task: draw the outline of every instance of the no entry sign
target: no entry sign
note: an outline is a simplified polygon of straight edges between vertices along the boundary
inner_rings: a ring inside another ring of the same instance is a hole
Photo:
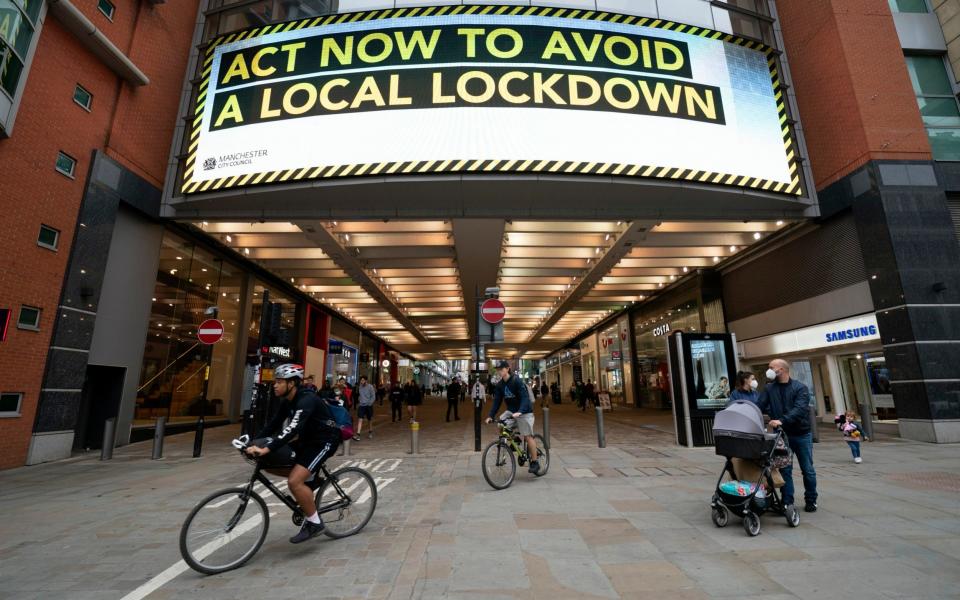
[[[486,300],[482,303],[480,312],[483,320],[491,324],[497,324],[503,321],[505,314],[505,307],[503,303],[497,299],[490,298]]]
[[[222,321],[215,319],[209,319],[200,324],[197,334],[199,341],[204,344],[214,344],[221,340],[224,332],[224,327]]]

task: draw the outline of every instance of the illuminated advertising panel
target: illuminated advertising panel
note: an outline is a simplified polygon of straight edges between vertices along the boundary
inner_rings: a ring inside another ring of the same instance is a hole
[[[266,26],[218,38],[206,50],[189,139],[182,191],[187,194],[278,183],[337,178],[416,175],[435,173],[508,173],[571,174],[663,179],[800,194],[801,184],[773,51],[761,44],[724,33],[667,21],[601,12],[521,6],[444,6],[340,14]]]

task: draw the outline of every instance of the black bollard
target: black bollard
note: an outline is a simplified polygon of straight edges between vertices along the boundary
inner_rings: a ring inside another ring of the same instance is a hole
[[[112,459],[115,442],[115,432],[116,418],[108,418],[104,424],[104,429],[100,460],[107,460]]]
[[[166,416],[161,416],[156,418],[155,433],[152,454],[152,460],[162,459],[164,438],[165,432],[165,428]]]
[[[193,453],[193,458],[199,457],[201,454],[203,440],[204,420],[202,416],[200,416],[197,421],[195,438],[194,442]]]

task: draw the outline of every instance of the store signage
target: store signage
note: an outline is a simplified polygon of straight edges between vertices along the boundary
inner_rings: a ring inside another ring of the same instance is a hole
[[[372,11],[312,18],[247,30],[217,39],[206,50],[204,76],[198,87],[182,190],[185,194],[328,178],[463,172],[555,172],[681,180],[791,194],[800,194],[795,142],[786,121],[786,110],[773,48],[732,35],[664,20],[611,13],[530,6],[457,6]]]
[[[391,365],[390,360],[386,359],[385,359],[381,362],[381,366],[384,368],[387,368]]]
[[[342,356],[347,359],[350,359],[353,355],[353,351],[349,348],[345,346],[342,349]]]
[[[669,323],[663,323],[665,324],[653,328],[653,334],[655,337],[664,335],[672,330]]]
[[[328,348],[330,354],[343,354],[343,342],[335,340],[330,340]]]
[[[854,343],[881,340],[875,314],[869,314],[852,318],[744,341],[739,343],[741,357],[745,358],[774,356],[788,353],[834,347]]]
[[[287,358],[291,358],[291,349],[287,347],[274,346],[269,348],[269,353],[280,357]]]
[[[620,359],[621,357],[621,351],[617,350],[611,352],[611,358],[616,359]]]
[[[409,359],[399,359],[398,362],[398,366],[402,367],[406,367],[410,366],[411,362]]]
[[[832,332],[826,332],[825,337],[827,343],[832,343],[857,340],[859,338],[878,337],[878,331],[876,326],[872,325],[868,325],[840,330]]]
[[[370,361],[370,356],[368,352],[364,352],[359,354],[359,361],[362,363],[369,363]]]

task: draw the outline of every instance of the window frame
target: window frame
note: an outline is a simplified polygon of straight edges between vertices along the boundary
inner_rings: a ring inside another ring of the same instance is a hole
[[[40,326],[42,314],[42,308],[28,305],[20,305],[20,309],[18,313],[17,326],[18,329],[32,331],[40,331]],[[22,321],[24,309],[36,311],[36,316],[35,325],[24,324]]]
[[[114,20],[114,16],[116,12],[116,5],[109,0],[97,0],[97,10],[111,22],[115,21]],[[109,15],[103,8],[104,3],[108,4],[111,8]]]
[[[917,102],[918,112],[920,109],[920,99],[926,98],[935,99],[942,99],[951,98],[956,106],[960,117],[960,98],[958,98],[958,88],[953,78],[947,55],[943,54],[904,53],[905,62],[909,63],[911,58],[930,58],[939,59],[943,70],[944,78],[951,90],[951,94],[922,94],[920,90],[914,89],[914,95]],[[936,130],[954,130],[960,133],[960,125],[929,125],[924,122],[924,128],[928,135],[931,129]],[[939,162],[960,162],[960,159],[943,159],[939,158],[933,154],[933,145],[931,142],[931,152],[933,160]],[[908,75],[909,77],[910,68],[908,63]],[[921,120],[923,120],[923,115],[921,114]]]
[[[58,251],[60,237],[61,231],[58,229],[48,225],[41,223],[40,228],[40,233],[38,234],[37,245],[44,248],[54,251]],[[52,245],[44,242],[39,238],[45,229],[54,232],[55,236],[55,239]]]
[[[73,102],[88,112],[92,112],[93,94],[88,90],[78,83],[76,83],[73,98]],[[81,103],[77,98],[77,91],[81,91],[87,95],[88,99],[88,103],[86,104]]]
[[[892,14],[930,14],[934,12],[929,0],[921,0],[926,8],[926,12],[904,11],[898,10],[896,6],[898,0],[888,0],[888,4],[890,7]]]
[[[77,159],[61,150],[58,150],[57,160],[55,163],[55,170],[59,173],[71,179],[75,179],[75,176],[77,164]],[[62,156],[72,161],[70,172],[67,172],[61,169],[59,163]]]
[[[22,416],[22,409],[24,393],[22,392],[0,392],[0,396],[17,396],[17,403],[15,411],[8,411],[0,410],[0,418],[14,418]]]

